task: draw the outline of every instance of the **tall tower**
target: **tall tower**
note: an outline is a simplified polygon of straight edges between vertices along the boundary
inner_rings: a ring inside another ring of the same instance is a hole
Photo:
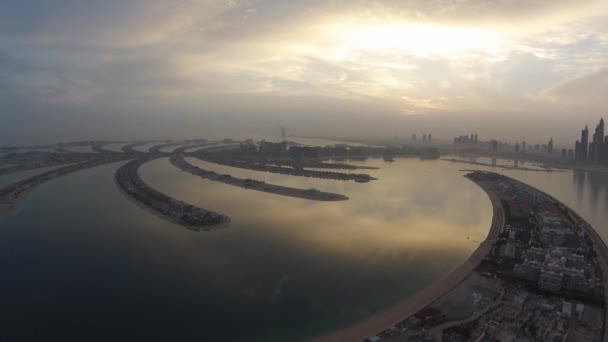
[[[552,154],[553,150],[553,140],[551,137],[547,145],[547,152],[550,154]]]
[[[593,162],[598,162],[600,161],[603,148],[604,132],[604,122],[602,118],[599,123],[596,127],[594,134],[593,133],[592,141],[589,146],[588,159]]]
[[[604,155],[603,153],[604,158],[603,161],[608,163],[608,135],[606,135],[604,141]]]
[[[586,161],[588,158],[589,138],[588,140],[589,132],[587,125],[586,125],[584,130],[582,130],[581,137],[580,146],[581,156],[580,160]]]
[[[604,147],[604,122],[603,118],[602,118],[596,128],[593,138],[594,151],[593,152],[593,161],[598,162],[599,162],[604,158],[602,158]]]

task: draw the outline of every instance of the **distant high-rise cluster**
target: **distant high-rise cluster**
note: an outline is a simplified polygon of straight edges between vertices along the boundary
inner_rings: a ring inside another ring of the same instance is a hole
[[[422,142],[426,142],[431,143],[432,141],[432,134],[422,134]],[[417,136],[416,134],[412,134],[411,138],[412,142],[416,142],[417,140]]]
[[[583,161],[595,163],[608,163],[608,136],[603,135],[605,131],[604,120],[601,119],[595,130],[590,143],[589,140],[589,130],[587,126],[581,131],[581,139],[576,141],[575,148],[575,159],[578,161]]]
[[[454,138],[454,144],[477,144],[478,142],[478,136],[475,132],[475,134],[472,133],[470,136],[466,135],[459,136]]]

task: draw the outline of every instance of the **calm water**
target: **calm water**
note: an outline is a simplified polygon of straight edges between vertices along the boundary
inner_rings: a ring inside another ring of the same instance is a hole
[[[109,150],[117,152],[123,152],[122,149],[123,146],[130,144],[131,143],[109,143],[111,144],[104,145],[103,148]]]
[[[59,165],[57,166],[53,166],[24,171],[22,172],[14,173],[0,176],[0,188],[13,184],[26,179],[30,177],[38,175],[43,173],[57,168],[63,167],[66,165]]]
[[[212,170],[274,183],[343,193],[352,199],[341,202],[316,202],[251,191],[201,179],[178,170],[164,158],[148,163],[141,170],[142,177],[160,191],[232,217],[232,225],[225,230],[196,233],[172,224],[146,212],[120,194],[113,183],[113,174],[121,163],[90,169],[47,183],[34,191],[18,213],[0,222],[0,263],[3,317],[0,321],[0,336],[56,336],[104,340],[154,339],[158,340],[297,341],[351,323],[415,293],[459,265],[476,247],[474,240],[483,240],[491,223],[491,206],[484,192],[462,176],[458,170],[471,166],[441,161],[397,160],[394,164],[375,160],[355,163],[382,167],[368,172],[380,179],[366,184],[293,177],[230,168],[189,159],[193,163]],[[572,174],[504,171],[508,175],[523,180],[560,198],[584,216],[607,238],[607,181]]]

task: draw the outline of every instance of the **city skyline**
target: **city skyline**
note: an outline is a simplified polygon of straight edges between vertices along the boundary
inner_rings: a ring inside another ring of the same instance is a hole
[[[597,125],[592,137],[592,141],[589,141],[589,129],[587,125],[585,127],[581,132],[581,138],[575,142],[575,160],[582,162],[603,163],[608,163],[608,135],[604,136],[605,132],[604,119],[602,118]]]

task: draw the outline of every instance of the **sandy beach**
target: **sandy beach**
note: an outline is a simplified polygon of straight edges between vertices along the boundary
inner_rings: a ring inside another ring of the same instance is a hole
[[[467,278],[470,274],[485,257],[489,252],[495,240],[502,230],[505,220],[503,208],[499,199],[482,183],[473,181],[486,192],[492,202],[493,210],[492,222],[489,233],[486,238],[466,261],[441,279],[411,297],[400,302],[384,311],[369,317],[351,326],[328,335],[317,338],[314,341],[324,342],[361,341],[382,331],[408,318],[446,294]]]

